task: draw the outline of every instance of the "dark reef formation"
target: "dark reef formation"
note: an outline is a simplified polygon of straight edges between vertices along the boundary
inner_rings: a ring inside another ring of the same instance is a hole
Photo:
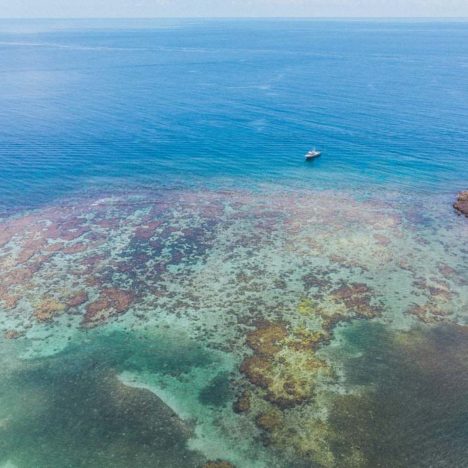
[[[132,466],[146,467],[165,466],[182,466],[198,468],[204,464],[204,456],[187,448],[186,444],[192,433],[192,427],[182,420],[153,393],[148,390],[129,387],[121,383],[115,372],[122,367],[126,357],[132,357],[143,366],[151,364],[146,348],[139,338],[131,335],[116,335],[112,337],[94,336],[84,344],[68,347],[58,355],[17,363],[14,369],[10,366],[4,370],[0,384],[0,465],[8,460],[15,466],[27,468],[50,468],[96,466],[122,468]]]
[[[369,468],[378,466],[405,467],[449,466],[462,468],[468,458],[467,434],[468,430],[468,328],[454,325],[422,326],[407,332],[394,332],[379,324],[360,322],[349,328],[345,336],[350,349],[345,368],[350,384],[358,385],[364,390],[356,394],[338,396],[332,405],[329,418],[329,440],[335,455],[335,466],[342,468],[352,466]]]

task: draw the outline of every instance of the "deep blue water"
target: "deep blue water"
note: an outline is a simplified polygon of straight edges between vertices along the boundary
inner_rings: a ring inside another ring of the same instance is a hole
[[[389,186],[404,191],[455,192],[465,187],[468,176],[468,22],[264,20],[40,21],[1,21],[0,28],[0,210],[40,205],[86,188],[137,186],[157,187],[187,184],[254,185],[264,182],[335,188]],[[303,154],[313,145],[325,151],[323,157],[310,165],[303,162]]]

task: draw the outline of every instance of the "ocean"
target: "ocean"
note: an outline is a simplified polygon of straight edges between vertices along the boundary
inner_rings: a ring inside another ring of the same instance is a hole
[[[0,29],[0,395],[0,467],[263,467],[465,466],[468,455],[468,221],[451,207],[459,192],[468,188],[468,31],[467,21],[436,20],[164,19],[158,20],[0,20]],[[314,146],[322,151],[322,157],[307,163],[303,155]]]

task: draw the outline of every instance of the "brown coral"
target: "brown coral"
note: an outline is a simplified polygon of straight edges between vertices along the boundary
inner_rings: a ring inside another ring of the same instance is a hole
[[[378,316],[380,312],[380,308],[372,304],[371,301],[372,296],[371,291],[365,283],[353,283],[343,286],[342,286],[331,293],[335,300],[343,302],[346,307],[352,311],[356,312],[360,317],[371,318]]]
[[[88,305],[82,322],[83,326],[91,327],[105,322],[112,316],[126,312],[134,300],[134,294],[130,291],[114,288],[107,288],[102,290],[99,299],[93,302]]]
[[[288,346],[293,349],[297,351],[303,351],[311,349],[317,349],[319,345],[329,341],[330,337],[329,329],[327,328],[323,330],[317,331],[312,331],[304,327],[294,329],[294,337],[289,341]]]
[[[5,292],[4,292],[2,288],[0,288],[0,299],[3,303],[5,308],[8,309],[14,309],[17,305],[20,298],[18,296],[9,294]]]
[[[241,365],[240,370],[253,385],[264,390],[263,398],[282,408],[292,407],[309,399],[313,396],[316,379],[320,373],[326,370],[326,364],[315,356],[314,345],[323,335],[313,333],[309,334],[300,329],[295,332],[290,333],[282,323],[262,323],[259,327],[248,335],[247,342],[254,352],[252,356],[246,357]]]
[[[141,226],[136,229],[134,234],[136,239],[146,241],[144,240],[149,240],[155,233],[156,229],[161,226],[162,222],[158,221],[154,221],[142,226]]]
[[[249,347],[253,349],[256,353],[267,356],[272,356],[281,350],[280,342],[288,335],[286,327],[280,323],[276,323],[264,322],[259,325],[258,328],[248,334],[246,340]]]
[[[270,432],[281,427],[282,423],[282,418],[281,413],[277,410],[273,409],[267,412],[263,412],[258,414],[255,420],[256,424],[259,428],[264,430]]]
[[[60,314],[65,310],[65,305],[60,302],[54,298],[48,298],[43,300],[36,309],[34,313],[35,318],[40,322],[50,321]]]
[[[28,240],[24,243],[20,252],[17,258],[17,264],[22,264],[26,262],[31,259],[34,255],[44,247],[45,247],[46,243],[45,239],[40,238],[38,239],[34,239]]]
[[[463,214],[468,217],[468,190],[466,190],[461,192],[457,195],[457,199],[453,206],[455,209],[459,214]]]
[[[83,242],[78,242],[64,249],[63,248],[63,253],[68,254],[72,254],[79,253],[83,252],[87,250],[87,244]]]
[[[251,403],[250,394],[247,390],[244,390],[233,403],[233,408],[234,412],[239,413],[244,413],[249,411],[251,407]]]
[[[13,340],[18,338],[24,335],[24,332],[22,332],[15,330],[6,330],[3,335],[5,339],[9,340]]]
[[[81,291],[79,292],[74,294],[69,297],[68,298],[66,302],[67,307],[71,308],[72,307],[77,307],[83,304],[88,301],[88,296],[86,292],[85,291]]]
[[[247,378],[250,382],[256,386],[263,388],[267,388],[271,383],[271,379],[268,374],[271,369],[271,364],[269,360],[263,357],[254,355],[249,357],[245,358],[241,365],[240,370]]]

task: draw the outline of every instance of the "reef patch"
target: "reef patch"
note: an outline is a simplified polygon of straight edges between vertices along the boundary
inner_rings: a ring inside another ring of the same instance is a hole
[[[254,351],[253,355],[245,358],[241,365],[240,370],[250,383],[256,387],[263,398],[281,408],[293,407],[310,399],[313,395],[316,380],[329,372],[327,364],[315,355],[314,347],[317,337],[313,334],[308,334],[301,330],[288,332],[284,324],[264,322],[247,335],[247,344]]]
[[[457,196],[457,198],[453,206],[454,206],[455,210],[460,214],[463,214],[468,217],[468,190],[467,190],[460,192]]]

